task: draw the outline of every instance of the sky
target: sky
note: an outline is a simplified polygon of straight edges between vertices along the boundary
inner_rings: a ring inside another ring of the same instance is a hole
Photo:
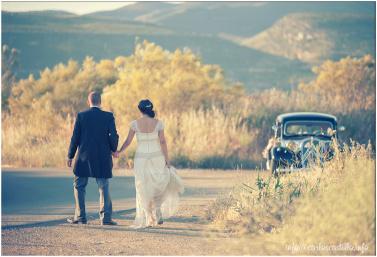
[[[61,10],[71,12],[77,14],[85,14],[98,11],[111,10],[119,8],[133,3],[135,2],[81,2],[77,1],[65,2],[37,2],[25,1],[21,2],[9,1],[1,1],[1,9],[5,11],[11,11],[15,12],[26,11],[56,10]]]

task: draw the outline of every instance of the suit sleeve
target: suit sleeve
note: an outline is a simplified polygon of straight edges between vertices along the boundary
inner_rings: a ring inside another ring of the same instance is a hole
[[[111,117],[109,127],[109,138],[110,148],[112,152],[115,152],[117,150],[119,138],[116,128],[114,116],[112,114]]]
[[[69,159],[73,159],[74,157],[80,141],[80,133],[81,135],[80,126],[80,122],[79,115],[77,115],[76,120],[74,126],[73,134],[72,135],[68,152],[68,157]]]

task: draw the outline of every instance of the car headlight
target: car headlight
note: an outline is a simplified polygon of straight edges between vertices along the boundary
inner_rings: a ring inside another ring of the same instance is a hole
[[[293,141],[289,141],[287,144],[287,148],[295,152],[299,151],[300,149],[299,145]]]

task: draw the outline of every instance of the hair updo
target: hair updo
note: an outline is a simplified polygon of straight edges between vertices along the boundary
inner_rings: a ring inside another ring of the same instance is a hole
[[[141,100],[138,105],[138,107],[141,113],[145,114],[152,118],[156,117],[155,116],[155,113],[153,109],[153,104],[150,100],[146,99],[145,100]]]

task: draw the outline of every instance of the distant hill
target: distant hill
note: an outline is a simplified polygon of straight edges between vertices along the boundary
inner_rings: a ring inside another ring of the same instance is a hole
[[[33,32],[37,33],[44,32],[50,32],[63,33],[61,32],[80,33],[84,32],[87,33],[112,34],[124,33],[131,34],[168,34],[172,31],[157,25],[134,21],[124,21],[120,22],[114,19],[105,19],[88,16],[80,16],[64,12],[47,11],[35,12],[8,12],[2,11],[2,33],[13,32]]]
[[[112,59],[120,55],[126,56],[132,54],[137,38],[140,42],[145,39],[156,43],[169,50],[173,51],[177,48],[189,48],[202,57],[203,62],[209,64],[218,64],[224,69],[225,75],[229,80],[242,82],[250,91],[273,87],[290,88],[299,81],[311,76],[310,66],[299,62],[268,54],[252,49],[234,44],[216,37],[173,35],[139,35],[141,36],[122,34],[106,34],[54,32],[28,33],[4,33],[2,39],[4,43],[21,50],[20,57],[21,70],[20,75],[25,78],[31,72],[38,78],[39,71],[47,67],[51,67],[61,62],[66,62],[70,59],[81,61],[87,56],[93,56],[95,60],[106,59]]]
[[[232,42],[266,52],[271,54],[315,64],[330,58],[337,59],[349,55],[358,56],[368,53],[373,54],[375,50],[375,31],[375,2],[369,2],[185,2],[181,4],[170,4],[155,2],[151,5],[142,1],[134,5],[129,5],[115,11],[108,11],[107,15],[132,12],[134,10],[138,10],[133,17],[134,20],[157,24],[176,31],[198,35],[215,35]]]
[[[156,2],[139,2],[133,5],[126,6],[114,11],[103,12],[90,14],[90,16],[96,16],[106,14],[106,17],[113,17],[117,18],[121,17],[157,24],[183,32],[187,32],[199,34],[209,34],[216,35],[219,33],[226,33],[239,36],[250,37],[266,29],[282,17],[292,13],[302,12],[323,13],[350,13],[366,15],[375,15],[375,2],[359,2],[355,1],[353,2],[186,2],[179,4],[171,4]]]
[[[30,72],[38,76],[40,70],[73,59],[81,61],[87,56],[93,56],[95,60],[110,59],[120,55],[131,55],[136,41],[147,39],[171,51],[180,48],[188,47],[201,57],[204,63],[220,65],[224,70],[226,78],[234,82],[242,82],[250,91],[272,87],[285,88],[292,88],[300,81],[312,78],[311,66],[325,59],[335,59],[350,55],[361,55],[365,53],[374,53],[375,26],[370,24],[375,18],[375,2],[186,2],[178,4],[155,2],[139,2],[116,10],[99,12],[79,16],[71,13],[56,11],[49,11],[18,13],[2,12],[2,42],[20,50],[20,77],[26,77]]]
[[[295,59],[314,64],[319,63],[327,59],[338,59],[347,55],[354,56],[360,56],[375,53],[375,17],[370,15],[346,14],[297,13],[288,15],[284,17],[268,29],[253,37],[249,38],[233,38],[233,41],[237,42],[242,45],[263,51],[272,54],[284,57],[291,59]]]
[[[114,58],[120,55],[132,55],[136,40],[142,40],[146,39],[160,45],[169,50],[173,51],[177,48],[189,48],[202,57],[204,63],[220,65],[224,69],[226,77],[231,81],[243,83],[250,91],[271,87],[290,88],[296,83],[311,76],[310,66],[285,58],[264,53],[260,51],[241,46],[211,35],[194,35],[190,33],[180,33],[161,26],[143,22],[123,20],[121,21],[104,17],[68,15],[66,17],[48,12],[44,16],[44,12],[32,13],[16,13],[2,12],[2,42],[20,50],[20,77],[25,77],[32,73],[37,77],[42,69],[53,66],[61,62],[66,62],[70,59],[81,61],[87,56],[92,56],[97,60]]]
[[[121,21],[126,20],[130,21],[135,19],[140,16],[148,14],[156,14],[160,12],[172,10],[175,6],[175,4],[166,3],[162,2],[136,2],[135,4],[129,5],[119,8],[115,10],[107,11],[102,11],[84,15],[88,17],[101,18],[115,19]]]

